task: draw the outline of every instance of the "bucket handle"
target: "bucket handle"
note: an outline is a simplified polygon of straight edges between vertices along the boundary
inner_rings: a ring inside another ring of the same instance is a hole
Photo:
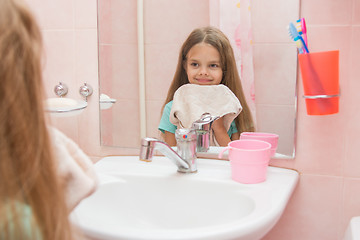
[[[224,147],[220,152],[218,155],[218,158],[222,158],[224,152],[230,149],[229,148],[228,146],[226,147]]]

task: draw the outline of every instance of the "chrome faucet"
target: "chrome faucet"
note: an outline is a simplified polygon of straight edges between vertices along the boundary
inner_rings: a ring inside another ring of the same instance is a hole
[[[171,160],[176,164],[178,168],[178,172],[185,173],[193,173],[197,172],[196,157],[196,132],[192,129],[186,129],[177,129],[175,133],[175,137],[177,142],[177,153],[166,143],[155,138],[143,138],[141,141],[140,154],[139,158],[143,161],[151,162],[152,160],[154,150],[158,150]]]
[[[158,150],[177,165],[178,169],[178,172],[185,173],[193,173],[197,172],[196,158],[196,152],[205,152],[209,149],[211,125],[218,117],[212,116],[208,113],[206,113],[201,116],[201,118],[193,123],[192,128],[188,129],[184,128],[180,128],[175,131],[175,137],[177,144],[177,152],[166,143],[162,141],[155,138],[151,138],[147,137],[141,140],[140,154],[139,156],[140,160],[150,162],[152,161],[154,150]]]
[[[210,142],[210,136],[212,123],[220,117],[216,116],[213,116],[209,113],[204,113],[199,120],[195,121],[192,125],[192,129],[194,129],[196,133],[197,137],[197,144],[196,151],[199,152],[206,152],[209,150]]]

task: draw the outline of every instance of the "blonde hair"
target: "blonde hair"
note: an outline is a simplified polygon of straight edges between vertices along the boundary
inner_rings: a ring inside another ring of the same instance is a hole
[[[43,108],[43,93],[41,63],[42,49],[41,33],[38,26],[31,13],[21,0],[0,0],[0,7],[0,121],[0,227],[1,231],[0,238],[11,239],[25,239],[29,234],[29,229],[24,224],[24,209],[18,206],[28,206],[31,210],[31,223],[32,237],[39,236],[34,233],[40,233],[42,239],[60,240],[65,239],[72,239],[71,226],[68,219],[69,211],[66,206],[63,186],[56,174],[56,166],[51,149]]]
[[[187,54],[194,45],[204,42],[211,45],[217,49],[220,55],[221,66],[223,71],[223,77],[221,83],[227,86],[236,96],[239,100],[243,108],[240,114],[236,117],[235,122],[238,129],[239,133],[253,131],[255,130],[252,116],[244,95],[242,86],[236,64],[232,47],[227,37],[219,29],[212,27],[205,27],[201,28],[198,28],[192,31],[180,49],[176,71],[172,82],[169,88],[165,102],[162,108],[162,112],[167,103],[173,100],[174,94],[178,88],[185,84],[188,84],[189,82],[184,66],[187,59]]]

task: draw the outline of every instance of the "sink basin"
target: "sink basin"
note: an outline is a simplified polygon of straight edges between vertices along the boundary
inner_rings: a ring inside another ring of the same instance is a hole
[[[83,111],[87,106],[87,102],[82,100],[77,100],[69,98],[49,98],[45,100],[45,111],[56,117],[66,117],[75,116],[81,114]]]
[[[292,170],[269,167],[266,181],[258,184],[242,184],[231,180],[230,166],[228,161],[204,159],[198,159],[198,173],[192,174],[177,173],[177,168],[170,160],[160,156],[154,157],[152,163],[140,162],[137,156],[116,156],[104,158],[94,165],[100,179],[100,184],[97,191],[78,205],[71,214],[72,221],[83,230],[85,235],[93,239],[151,239],[155,240],[188,239],[244,239],[248,240],[261,238],[274,226],[280,217],[297,183],[298,173]]]

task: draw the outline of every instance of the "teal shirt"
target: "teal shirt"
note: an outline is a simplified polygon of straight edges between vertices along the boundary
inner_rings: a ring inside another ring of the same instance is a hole
[[[158,128],[163,134],[166,130],[168,132],[175,133],[177,126],[171,123],[169,118],[173,102],[174,101],[171,101],[165,105],[161,119],[159,124]],[[232,134],[237,133],[238,131],[235,122],[233,121],[230,126],[229,130],[227,132],[230,138],[231,138]]]

